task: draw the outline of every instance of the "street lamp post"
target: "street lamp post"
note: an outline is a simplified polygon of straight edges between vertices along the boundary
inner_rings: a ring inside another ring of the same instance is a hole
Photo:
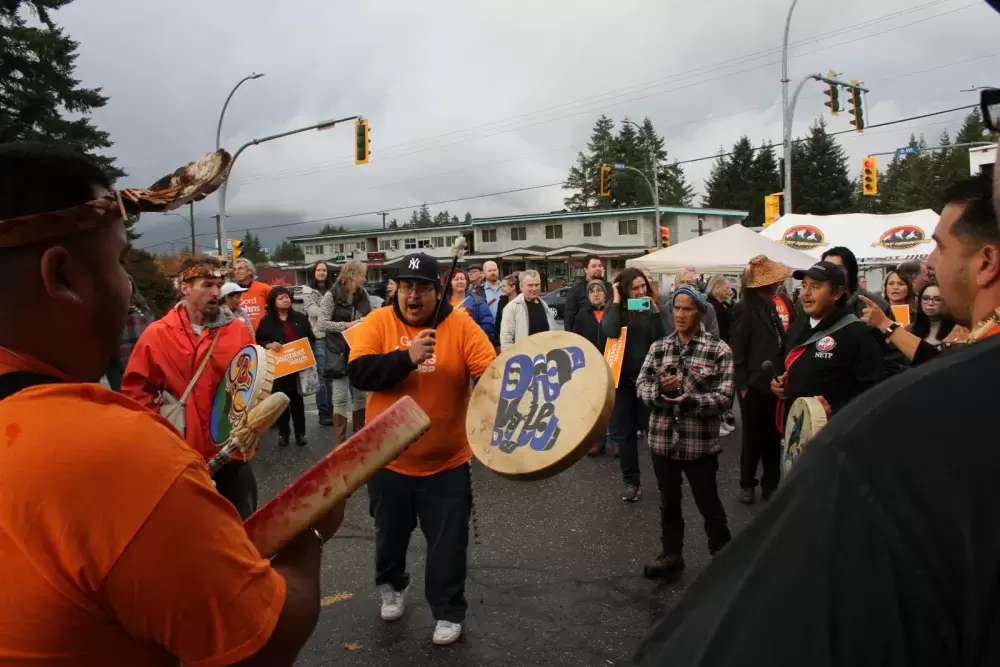
[[[785,176],[784,189],[784,204],[786,213],[792,213],[791,159],[791,113],[794,109],[794,102],[790,111],[788,95],[789,88],[788,67],[788,43],[791,19],[798,0],[792,0],[786,19],[783,36],[782,53],[782,104],[783,126],[783,156]]]
[[[653,242],[656,243],[660,230],[659,224],[660,220],[659,212],[658,191],[656,187],[648,178],[643,171],[621,163],[612,163],[612,169],[616,171],[631,171],[637,173],[645,182],[654,200],[654,204],[656,231],[654,232]],[[654,184],[656,179],[654,178]]]
[[[362,119],[361,115],[357,115],[334,120],[329,120],[305,127],[299,128],[249,141],[240,146],[233,155],[229,169],[230,176],[238,158],[246,148],[300,133],[315,130],[326,130],[346,121]],[[219,212],[216,217],[219,221],[225,218],[225,207],[227,187],[229,178],[227,177],[219,189],[217,196],[219,207]],[[220,241],[220,256],[224,257],[224,251]]]
[[[190,224],[191,240],[191,251],[192,255],[197,253],[196,239],[193,208],[193,201],[189,205],[189,217],[186,217],[178,213],[167,212],[163,212],[163,215],[169,215],[177,217]]]
[[[258,79],[264,76],[264,74],[255,72],[250,75],[243,78],[234,86],[227,97],[221,110],[217,125],[216,140],[216,150],[218,151],[221,147],[221,133],[224,117],[228,106],[237,89],[246,81]],[[224,256],[223,241],[225,234],[225,229],[224,216],[220,215],[216,217],[217,227],[217,232],[218,248],[220,256]],[[193,206],[192,208],[192,221],[193,219]]]
[[[653,238],[653,243],[656,244],[660,234],[660,201],[658,189],[658,166],[652,144],[651,137],[645,137],[648,151],[648,159],[653,175],[653,180],[651,186],[648,178],[640,171],[629,167],[627,168],[640,173],[649,185],[653,196],[654,206],[654,222],[655,226]],[[642,134],[643,128],[633,121],[626,119],[622,121],[636,127]]]

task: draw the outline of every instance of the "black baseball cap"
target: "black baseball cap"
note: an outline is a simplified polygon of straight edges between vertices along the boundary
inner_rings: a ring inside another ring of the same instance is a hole
[[[793,278],[800,281],[807,277],[817,281],[831,282],[834,287],[847,287],[847,280],[844,268],[837,264],[826,261],[820,261],[808,269],[804,270],[798,270],[793,272]]]
[[[440,281],[440,276],[439,265],[437,259],[425,253],[414,253],[404,257],[403,264],[398,276],[398,280],[416,280],[436,283]]]

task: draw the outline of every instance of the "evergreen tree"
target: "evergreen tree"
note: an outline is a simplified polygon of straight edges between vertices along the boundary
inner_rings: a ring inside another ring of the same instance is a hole
[[[812,126],[808,137],[803,141],[794,142],[792,149],[792,179],[795,213],[829,215],[850,211],[854,204],[854,192],[852,182],[848,175],[847,159],[843,148],[827,133],[825,121],[820,117]]]
[[[277,262],[289,262],[304,261],[304,254],[300,247],[286,240],[284,240],[277,246],[271,256],[271,260]]]
[[[595,124],[587,147],[588,153],[579,152],[576,165],[571,168],[563,188],[576,191],[573,195],[564,199],[564,204],[569,210],[578,211],[594,208],[611,208],[610,198],[599,197],[599,173],[600,165],[613,162],[616,150],[615,139],[613,134],[614,122],[603,114]]]
[[[456,225],[460,224],[460,221],[457,215],[453,215],[450,220],[450,224]]]
[[[398,219],[394,218],[389,221],[388,225],[388,229],[398,229],[399,225],[397,220]]]
[[[468,225],[473,223],[473,218],[470,213],[471,212],[467,211],[464,218],[464,224]]]
[[[436,226],[440,226],[448,224],[449,220],[449,215],[447,211],[442,211],[433,217],[433,224]]]
[[[127,253],[126,262],[126,267],[134,282],[138,293],[146,300],[157,317],[161,316],[171,308],[178,300],[171,280],[160,270],[154,255],[142,249],[131,247]]]
[[[98,130],[89,117],[93,111],[106,105],[108,98],[102,95],[100,88],[89,89],[80,87],[75,75],[78,43],[68,37],[51,19],[49,12],[67,6],[73,0],[4,0],[0,5],[0,141],[7,142],[26,140],[66,145],[83,153],[100,165],[114,181],[126,174],[115,166],[115,159],[100,153],[112,146],[108,133]],[[28,9],[40,20],[41,26],[30,26],[24,15]]]
[[[652,194],[642,177],[630,170],[614,172],[612,180],[613,186],[610,202],[613,208],[648,206],[653,205]],[[647,179],[652,180],[652,170],[647,157],[648,153],[640,143],[639,135],[634,126],[627,122],[623,122],[614,143],[615,154],[613,162],[623,163],[646,174]]]
[[[248,230],[246,231],[242,240],[242,249],[241,247],[242,256],[255,263],[267,261],[267,256],[264,252],[259,237]]]
[[[428,205],[424,204],[419,208],[418,225],[422,227],[427,226],[431,226],[433,223],[433,219],[430,214],[427,206]]]
[[[408,222],[406,223],[405,227],[417,227],[420,223],[420,219],[418,214],[416,210],[413,210],[410,218]]]
[[[645,155],[643,164],[647,165],[644,171],[651,173],[651,169],[648,165],[648,156],[651,147],[658,168],[656,175],[658,182],[660,205],[685,207],[690,206],[695,193],[693,187],[686,180],[686,176],[679,164],[667,164],[668,156],[665,146],[665,140],[657,134],[651,120],[647,117],[643,122],[639,137]]]
[[[336,226],[329,224],[325,224],[320,231],[318,235],[332,235],[348,231],[345,226],[341,224]]]
[[[712,165],[709,176],[705,183],[705,193],[702,198],[702,206],[709,208],[730,208],[729,160],[720,145],[719,153]]]

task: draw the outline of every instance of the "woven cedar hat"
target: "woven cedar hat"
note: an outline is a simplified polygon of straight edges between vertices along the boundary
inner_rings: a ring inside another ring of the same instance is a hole
[[[745,275],[747,288],[757,288],[782,283],[791,276],[791,271],[787,266],[769,259],[766,255],[759,255],[752,258],[748,264]]]

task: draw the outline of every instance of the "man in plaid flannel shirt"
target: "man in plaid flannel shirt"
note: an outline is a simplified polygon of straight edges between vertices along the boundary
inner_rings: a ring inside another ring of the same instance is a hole
[[[720,429],[722,417],[733,405],[735,387],[732,352],[724,342],[706,331],[702,325],[703,316],[709,306],[704,295],[686,284],[673,293],[674,332],[652,344],[637,379],[637,395],[651,411],[647,435],[654,471],[661,497],[661,523],[663,552],[643,570],[648,579],[677,575],[684,567],[682,553],[684,525],[681,508],[681,472],[686,475],[696,504],[705,521],[709,552],[713,555],[730,541],[727,517],[717,489],[718,454],[721,450]]]

